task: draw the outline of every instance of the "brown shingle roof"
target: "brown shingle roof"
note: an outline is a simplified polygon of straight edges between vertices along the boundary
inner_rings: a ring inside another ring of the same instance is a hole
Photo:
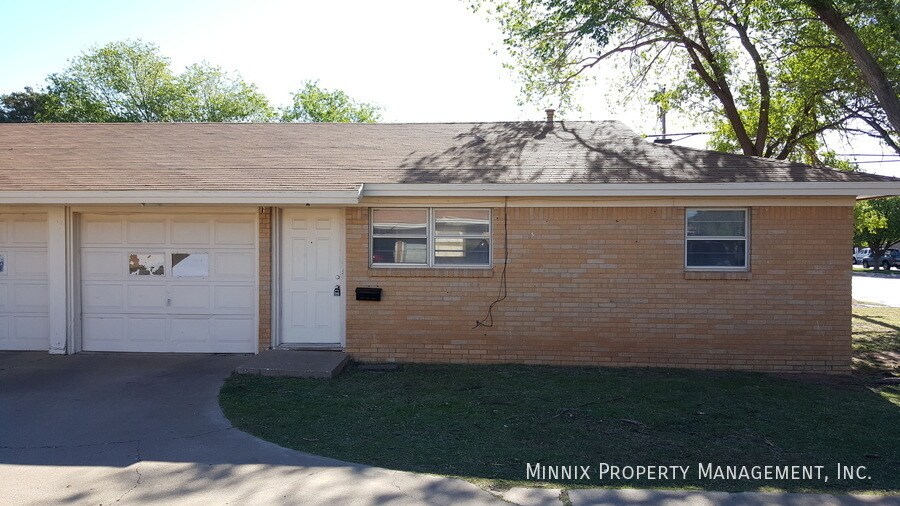
[[[107,190],[228,190],[285,191],[355,189],[362,183],[578,183],[869,182],[893,180],[879,176],[816,168],[801,164],[649,143],[618,122],[559,122],[550,127],[543,122],[415,124],[195,124],[187,123],[99,124],[0,124],[0,191]]]

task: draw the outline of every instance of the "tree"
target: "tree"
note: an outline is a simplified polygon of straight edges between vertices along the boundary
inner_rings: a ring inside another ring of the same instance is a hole
[[[54,99],[50,108],[48,120],[53,121],[107,122],[136,122],[171,121],[176,102],[181,98],[183,91],[178,85],[167,58],[161,55],[158,46],[138,40],[111,43],[101,47],[92,48],[72,60],[68,68],[61,72],[49,76],[48,92]]]
[[[274,112],[267,99],[252,83],[245,82],[239,75],[226,72],[219,67],[204,62],[190,66],[176,78],[176,83],[180,90],[180,98],[173,105],[172,117],[176,121],[214,122],[269,121],[274,117]]]
[[[806,4],[835,35],[840,41],[859,69],[862,79],[872,91],[885,114],[887,121],[893,128],[893,133],[900,133],[900,100],[885,71],[855,30],[847,21],[845,16],[831,0],[805,0]],[[894,15],[900,7],[900,3],[895,0],[875,0],[875,5],[893,7]],[[892,19],[895,23],[898,19]]]
[[[859,201],[856,205],[854,212],[855,216],[854,243],[870,247],[876,270],[880,267],[880,259],[891,245],[900,242],[900,197],[892,197]]]
[[[237,74],[232,74],[205,62],[189,66],[180,75],[172,71],[169,59],[161,54],[158,46],[138,40],[111,43],[104,46],[92,48],[73,59],[65,70],[49,75],[46,106],[37,121],[76,122],[118,122],[203,121],[208,122],[231,121],[269,121],[274,117],[274,111],[263,94],[251,83],[246,82]]]
[[[711,141],[716,148],[757,156],[812,159],[820,149],[823,132],[854,127],[850,122],[864,112],[877,121],[857,73],[846,71],[853,68],[853,61],[824,25],[799,0],[693,0],[681,2],[662,0],[513,0],[495,3],[491,13],[506,34],[505,43],[523,80],[523,98],[533,102],[556,96],[563,107],[570,104],[572,93],[600,64],[617,60],[616,72],[625,76],[627,89],[642,90],[659,81],[667,83],[667,92],[655,98],[712,124],[718,133]],[[877,41],[878,55],[894,58],[900,47],[893,38],[878,37],[871,19],[860,34],[868,42]]]
[[[380,121],[381,117],[380,107],[373,104],[356,101],[343,91],[339,90],[326,89],[319,86],[318,81],[306,81],[300,90],[294,93],[291,106],[282,109],[281,122],[324,122],[347,123],[374,123]]]
[[[48,98],[47,94],[41,92],[35,91],[30,87],[25,87],[23,91],[0,95],[0,122],[18,123],[38,121],[38,117],[42,114],[46,106]]]

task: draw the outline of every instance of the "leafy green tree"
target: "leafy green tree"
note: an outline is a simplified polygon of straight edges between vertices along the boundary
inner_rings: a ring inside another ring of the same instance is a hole
[[[853,121],[864,114],[881,126],[878,104],[856,70],[853,60],[825,25],[799,0],[692,0],[680,2],[665,0],[473,0],[478,8],[489,5],[488,14],[498,21],[505,34],[505,44],[522,79],[524,99],[534,102],[557,100],[562,107],[571,106],[572,92],[599,68],[623,76],[626,90],[643,90],[664,82],[668,91],[654,94],[654,100],[712,124],[717,133],[712,142],[715,148],[757,156],[810,159],[821,149],[821,134],[832,129],[854,130]],[[900,50],[895,38],[879,36],[884,30],[876,14],[854,16],[860,27],[856,31],[872,54],[884,62],[895,62]],[[900,73],[888,63],[884,68]],[[880,132],[865,132],[880,137]]]
[[[48,98],[47,94],[39,91],[35,91],[30,87],[25,87],[23,91],[0,95],[0,122],[16,123],[31,122],[36,122],[45,109]]]
[[[212,122],[270,121],[275,114],[267,99],[254,84],[244,81],[239,75],[226,72],[219,67],[204,62],[190,66],[175,79],[180,92],[180,97],[172,106],[172,118],[177,121]]]
[[[381,108],[375,105],[354,100],[348,94],[341,90],[326,89],[319,86],[318,81],[306,81],[300,90],[294,93],[291,106],[282,109],[281,122],[324,122],[347,123],[374,123],[381,120]]]
[[[100,47],[94,47],[74,58],[66,69],[48,76],[47,98],[44,110],[37,117],[37,121],[76,122],[155,122],[174,121],[197,122],[242,121],[270,121],[275,114],[266,97],[251,83],[246,82],[238,74],[232,74],[205,62],[191,65],[179,75],[172,71],[169,59],[161,54],[157,45],[137,40],[111,43]]]
[[[900,241],[900,197],[890,197],[859,201],[855,207],[854,243],[869,247],[875,260],[875,270],[879,268],[880,260],[887,248]]]
[[[884,115],[884,122],[876,121],[870,124],[900,154],[900,141],[893,136],[900,134],[900,101],[897,90],[898,79],[894,79],[893,83],[876,55],[870,50],[871,44],[867,44],[856,30],[849,22],[845,12],[861,11],[875,21],[876,29],[880,38],[893,38],[894,42],[900,41],[900,19],[897,14],[900,9],[900,0],[871,0],[867,2],[852,2],[842,6],[830,0],[804,0],[804,2],[832,32],[841,43],[858,68],[861,78],[874,95],[876,101]],[[878,27],[878,21],[890,23],[890,26]],[[887,60],[886,54],[880,60]],[[891,126],[886,128],[882,124]]]
[[[138,40],[134,41],[115,42],[88,50],[72,60],[68,68],[61,72],[49,76],[48,93],[54,97],[46,119],[52,121],[108,122],[137,122],[172,121],[176,103],[183,97],[183,89],[179,86],[171,69],[169,59],[160,54],[158,46]]]

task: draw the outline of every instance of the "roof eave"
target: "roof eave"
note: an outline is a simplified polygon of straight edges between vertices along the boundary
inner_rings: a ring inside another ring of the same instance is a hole
[[[362,197],[468,197],[475,196],[498,197],[512,196],[523,197],[650,197],[771,196],[853,196],[861,199],[875,197],[900,195],[900,181],[883,182],[771,182],[707,183],[618,183],[614,184],[592,183],[531,183],[517,184],[495,183],[464,183],[442,184],[412,183],[366,184]]]
[[[259,191],[170,191],[148,190],[96,191],[0,191],[0,204],[59,204],[76,205],[99,204],[236,204],[259,205],[358,204],[360,199],[360,189],[347,190],[279,192]]]

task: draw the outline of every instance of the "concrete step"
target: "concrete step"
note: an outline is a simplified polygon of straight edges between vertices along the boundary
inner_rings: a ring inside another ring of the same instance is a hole
[[[341,351],[323,351],[276,349],[268,349],[250,358],[233,370],[239,374],[251,374],[269,376],[279,376],[305,378],[333,378],[341,372],[349,361],[349,356]]]

